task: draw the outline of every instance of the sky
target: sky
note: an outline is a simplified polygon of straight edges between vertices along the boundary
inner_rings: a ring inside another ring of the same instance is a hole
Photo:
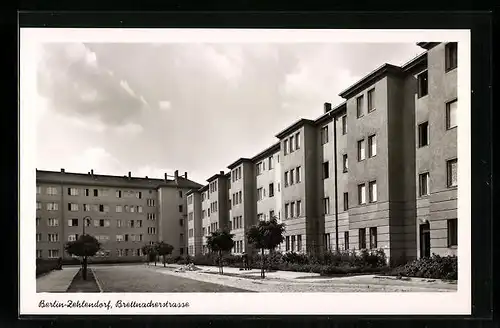
[[[172,176],[175,170],[204,185],[207,179],[241,157],[251,157],[277,142],[276,134],[300,118],[315,119],[323,113],[323,103],[330,102],[334,106],[342,102],[339,93],[384,63],[402,65],[424,51],[414,43],[262,43],[258,44],[194,43],[74,43],[44,43],[36,54],[37,70],[36,147],[36,169],[86,173],[93,169],[96,174],[126,175],[130,171],[133,176],[163,177],[164,172]]]

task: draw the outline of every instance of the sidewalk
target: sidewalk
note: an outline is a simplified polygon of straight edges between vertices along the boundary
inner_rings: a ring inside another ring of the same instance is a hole
[[[73,279],[78,272],[81,267],[63,267],[63,270],[54,270],[36,279],[36,283],[37,293],[52,292],[66,292],[70,285]]]

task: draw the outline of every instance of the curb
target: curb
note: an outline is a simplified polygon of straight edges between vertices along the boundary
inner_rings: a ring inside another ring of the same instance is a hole
[[[69,288],[70,288],[72,283],[73,283],[73,281],[78,273],[80,272],[80,270],[76,270],[69,282],[67,286],[64,291],[64,292],[68,292]]]
[[[91,270],[94,277],[96,283],[99,289],[99,292],[102,293],[103,293],[102,285],[101,284],[96,274],[94,269],[90,268],[90,270]]]

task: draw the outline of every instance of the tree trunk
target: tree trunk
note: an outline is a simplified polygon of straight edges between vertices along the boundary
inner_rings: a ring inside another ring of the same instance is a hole
[[[83,261],[82,276],[83,280],[87,280],[87,256],[85,256],[83,257]]]
[[[222,274],[223,274],[223,270],[222,257],[222,253],[223,252],[219,251],[219,273]]]
[[[166,266],[166,262],[165,255],[163,255],[163,264],[165,268]]]
[[[262,259],[261,274],[261,278],[265,278],[265,274],[264,261],[264,248],[262,248],[261,251],[262,258],[261,261]]]
[[[157,256],[155,253],[154,260],[154,264],[156,267],[157,261]]]

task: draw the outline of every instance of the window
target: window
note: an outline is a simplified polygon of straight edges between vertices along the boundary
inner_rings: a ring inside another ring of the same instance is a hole
[[[291,202],[290,205],[290,217],[293,218],[295,217],[295,202]]]
[[[377,186],[376,181],[373,181],[369,182],[369,201],[372,202],[376,202],[377,200]]]
[[[452,42],[445,45],[445,70],[448,71],[456,68],[457,66],[457,42]]]
[[[429,194],[429,174],[428,172],[419,175],[419,196],[421,197],[430,195]]]
[[[347,115],[343,115],[341,119],[342,129],[342,135],[346,135],[347,131]]]
[[[428,94],[428,73],[426,70],[425,72],[421,73],[417,76],[418,84],[418,98],[425,96]]]
[[[325,249],[326,251],[330,251],[331,249],[331,242],[330,235],[329,233],[325,233],[323,239],[324,237],[324,243]]]
[[[274,210],[270,210],[269,214],[269,218],[271,219],[275,217],[275,213]]]
[[[286,188],[289,184],[289,172],[287,172],[289,171],[285,172],[284,177],[284,184]]]
[[[301,201],[299,199],[296,203],[296,216],[299,217],[302,213]]]
[[[88,196],[86,197],[90,196],[90,191],[87,187],[85,190],[84,188],[84,192],[85,196]]]
[[[72,234],[68,235],[68,241],[74,241],[78,240],[78,234]]]
[[[268,169],[271,170],[275,167],[274,166],[273,157],[272,156],[268,158]]]
[[[447,239],[448,247],[453,247],[458,245],[458,234],[457,219],[451,219],[447,220]]]
[[[292,169],[291,169],[289,173],[290,185],[293,185],[294,183],[294,171],[296,170]]]
[[[120,205],[116,205],[115,211],[118,213],[122,212],[123,210],[122,206]]]
[[[289,213],[289,206],[290,206],[289,204],[285,204],[285,217],[286,219],[290,218]]]
[[[285,241],[286,239],[285,248],[286,252],[290,251],[290,237],[288,236],[286,236]]]
[[[284,151],[284,155],[287,155],[288,153],[288,140],[284,140],[284,145],[283,149]]]
[[[257,195],[258,201],[262,200],[263,198],[263,188],[259,188],[258,190],[257,188]]]
[[[59,256],[59,250],[55,249],[56,250],[49,250],[48,253],[48,257],[51,258],[58,258]]]
[[[447,129],[451,129],[457,127],[457,100],[453,100],[453,101],[447,103],[446,106],[446,127]]]
[[[41,233],[37,233],[36,236],[36,240],[37,242],[41,242],[42,240],[42,234]]]
[[[363,103],[364,99],[363,96],[360,96],[356,98],[356,102],[357,116],[359,118],[363,116],[364,115],[363,110]]]
[[[47,195],[57,195],[57,188],[55,187],[47,187]]]
[[[375,89],[370,89],[367,94],[368,106],[368,112],[371,112],[375,110]]]
[[[38,201],[36,203],[36,208],[37,210],[41,210],[42,208],[42,203]]]
[[[329,177],[329,163],[328,161],[323,163],[323,171],[322,169],[323,175],[323,179],[328,179]]]
[[[192,228],[188,230],[188,237],[192,238],[194,235],[194,228],[193,230]]]
[[[36,226],[39,226],[40,224],[41,218],[37,217],[36,220]]]
[[[238,194],[239,198],[238,202],[241,203],[242,203],[242,191],[239,191]]]
[[[83,204],[83,211],[87,212],[91,211],[91,207],[90,204]]]
[[[360,229],[359,230],[359,249],[365,249],[366,247],[366,229],[364,228]]]
[[[183,205],[178,205],[178,209],[181,214],[183,211]]]
[[[296,171],[296,183],[302,182],[301,181],[301,167],[299,167],[301,166],[297,167],[295,171]]]
[[[195,213],[191,212],[189,213],[188,214],[188,221],[192,221],[194,218],[194,214]]]
[[[294,150],[295,146],[295,138],[296,137],[292,136],[291,135],[289,144],[290,146],[290,153],[292,153],[295,149]]]
[[[369,152],[368,156],[371,157],[377,156],[376,155],[377,151],[376,142],[376,135],[371,135],[373,136],[369,136],[368,140],[368,144],[369,148],[368,147]]]
[[[447,186],[450,187],[456,187],[457,185],[457,159],[455,159],[447,161]]]
[[[184,226],[184,219],[179,219],[179,224],[181,227]]]
[[[98,189],[93,189],[93,193],[94,197],[98,197]]]
[[[119,242],[124,241],[124,235],[116,235],[116,241]]]
[[[264,219],[264,215],[261,213],[260,212],[257,216],[258,221],[263,221]]]
[[[344,211],[347,211],[349,207],[348,200],[348,194],[349,193],[345,192],[343,194],[343,207]]]
[[[148,220],[155,220],[156,218],[156,214],[154,213],[148,213],[147,216]]]
[[[343,173],[349,172],[348,171],[348,158],[347,154],[343,154]]]
[[[154,227],[148,227],[148,234],[152,235],[156,234],[156,228]]]
[[[377,247],[377,229],[376,227],[372,227],[369,229],[370,235],[370,249],[376,249]]]
[[[52,202],[51,203],[47,203],[47,210],[50,211],[58,211],[58,203]]]
[[[296,249],[295,250],[296,244],[296,236],[294,235],[295,236],[291,236],[291,250],[293,253]]]
[[[344,233],[344,250],[348,250],[349,248],[349,233],[350,232],[346,231]]]
[[[74,196],[78,196],[79,194],[79,189],[75,188],[68,188],[68,195]]]
[[[42,258],[42,250],[36,250],[36,257],[38,258]]]
[[[325,215],[330,213],[330,202],[329,197],[325,197],[327,198],[323,198],[323,214],[325,214]]]
[[[358,186],[358,203],[361,205],[366,203],[366,188],[365,184],[361,184],[359,185]]]
[[[139,206],[141,205],[137,206],[137,211],[138,213],[142,213],[143,211],[143,206]]]
[[[274,185],[275,184],[271,183],[269,185],[269,197],[274,197]]]
[[[179,197],[182,198],[183,197],[183,193],[180,189],[178,192],[179,193]]]
[[[41,194],[41,187],[40,186],[36,186],[36,194]]]
[[[302,236],[301,235],[297,235],[297,251],[300,252],[302,251],[302,238],[301,238]]]
[[[429,143],[429,127],[428,122],[424,122],[418,125],[418,147],[423,147],[428,145]]]
[[[328,143],[328,126],[324,126],[323,128],[322,126],[321,133],[321,140],[322,144],[324,144]]]
[[[259,162],[256,166],[256,174],[258,175],[262,174],[263,170],[263,162]]]
[[[365,140],[363,139],[358,141],[358,161],[363,161],[365,158]]]
[[[153,199],[148,199],[147,202],[147,206],[152,207],[156,206],[155,205],[155,200]]]
[[[58,227],[59,225],[59,220],[55,218],[49,218],[47,221],[47,225],[50,227]]]
[[[58,242],[59,240],[59,235],[54,233],[49,233],[48,236],[48,241],[51,242]]]
[[[190,194],[187,198],[187,204],[190,205],[193,203],[193,196],[191,195]]]
[[[300,141],[300,132],[298,132],[297,134],[296,132],[295,139],[295,148],[296,150],[300,149],[301,144]]]

